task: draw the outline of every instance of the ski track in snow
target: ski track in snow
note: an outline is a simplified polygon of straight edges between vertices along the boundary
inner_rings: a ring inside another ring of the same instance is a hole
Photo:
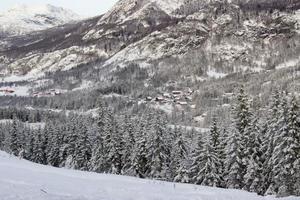
[[[265,199],[270,200],[276,199],[273,197],[260,197],[255,194],[237,190],[232,190],[220,189],[184,184],[177,184],[151,180],[146,180],[130,177],[111,175],[100,174],[63,169],[54,168],[49,166],[44,166],[36,164],[14,157],[3,152],[0,152],[0,199],[3,200],[261,200]],[[300,198],[296,197],[290,197],[283,200],[299,200]]]

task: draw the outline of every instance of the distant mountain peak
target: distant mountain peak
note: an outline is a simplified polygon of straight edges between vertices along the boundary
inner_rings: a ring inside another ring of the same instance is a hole
[[[140,18],[139,14],[143,13],[141,11],[150,6],[155,6],[169,15],[172,15],[174,11],[184,4],[185,0],[120,0],[113,8],[104,15],[101,21],[104,22],[122,22],[127,20],[125,19]]]
[[[0,35],[6,35],[10,36],[24,34],[29,32],[34,31],[42,30],[74,21],[81,19],[81,17],[72,11],[70,10],[48,4],[32,5],[20,4],[15,6],[4,12],[0,13]]]

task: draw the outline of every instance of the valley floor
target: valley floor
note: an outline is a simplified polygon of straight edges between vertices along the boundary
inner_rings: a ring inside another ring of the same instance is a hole
[[[263,199],[271,200],[275,197],[260,197],[255,194],[237,190],[232,190],[220,189],[184,184],[176,184],[150,180],[146,180],[129,177],[91,173],[65,169],[61,169],[35,164],[9,155],[0,151],[0,199],[3,200],[265,200]],[[299,200],[299,197],[290,197],[283,200]]]

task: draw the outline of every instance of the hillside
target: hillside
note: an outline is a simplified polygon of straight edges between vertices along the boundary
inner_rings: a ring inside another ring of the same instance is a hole
[[[268,197],[261,197],[254,194],[236,190],[228,190],[184,184],[176,184],[150,180],[145,180],[134,178],[120,176],[99,174],[49,167],[36,164],[14,157],[3,152],[0,152],[0,200],[31,200],[33,199],[46,200],[126,200],[140,199],[147,200],[193,200],[197,199],[206,200],[234,200],[238,199],[249,200],[262,200],[266,199],[271,200],[276,198]],[[300,198],[292,197],[287,198],[282,198],[282,200],[297,200]]]
[[[104,15],[52,28],[45,31],[33,32],[26,35],[2,38],[0,45],[0,75],[2,82],[0,86],[1,90],[13,89],[14,93],[0,93],[10,97],[2,97],[1,106],[20,104],[18,99],[11,100],[11,96],[21,96],[23,103],[29,106],[42,106],[39,101],[33,105],[35,97],[48,97],[58,93],[53,100],[47,100],[49,107],[57,109],[66,109],[60,104],[51,102],[64,102],[70,110],[76,105],[81,108],[95,109],[93,101],[99,96],[108,99],[117,97],[116,104],[123,104],[119,110],[131,109],[134,104],[151,106],[170,114],[179,110],[185,112],[184,125],[194,125],[206,128],[211,120],[212,110],[225,116],[228,111],[228,105],[236,88],[243,85],[252,97],[259,97],[264,105],[274,87],[298,93],[299,78],[300,20],[299,2],[294,0],[288,1],[255,0],[247,1],[202,1],[184,0],[170,1],[153,0],[149,1],[121,0]],[[181,96],[173,95],[172,91],[181,91]],[[82,97],[91,98],[82,102]],[[177,124],[180,117],[175,116]],[[64,100],[71,99],[76,103]]]

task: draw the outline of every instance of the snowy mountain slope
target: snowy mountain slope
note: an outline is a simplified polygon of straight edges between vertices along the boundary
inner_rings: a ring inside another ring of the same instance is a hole
[[[261,200],[265,199],[272,200],[276,198],[270,197],[261,197],[254,194],[236,190],[230,190],[202,187],[194,185],[176,184],[150,180],[145,180],[128,177],[98,174],[64,169],[60,169],[36,164],[11,156],[4,152],[0,152],[0,199],[4,200],[94,200],[133,200],[137,199],[142,200],[233,200],[239,199],[246,200]],[[299,200],[299,197],[288,197],[281,200]]]
[[[70,84],[80,88],[77,84],[82,79],[91,80],[104,81],[100,84],[110,86],[115,77],[115,69],[119,67],[125,67],[133,63],[143,67],[147,66],[147,70],[150,75],[144,84],[149,85],[147,82],[157,74],[167,76],[163,80],[170,81],[170,77],[181,77],[175,82],[185,81],[185,77],[190,77],[191,87],[197,87],[196,80],[210,80],[216,78],[223,78],[240,72],[261,73],[271,70],[275,71],[288,63],[299,59],[300,45],[300,22],[298,6],[281,0],[284,6],[288,4],[289,8],[279,10],[278,4],[263,4],[260,10],[256,10],[256,1],[249,1],[241,5],[237,3],[243,1],[225,1],[213,0],[209,1],[187,0],[166,1],[158,0],[145,1],[121,0],[111,10],[104,15],[53,28],[16,37],[6,38],[0,41],[0,74],[6,77],[19,76],[18,80],[25,76],[36,77],[42,77],[49,72],[53,73],[72,70],[84,64],[89,64],[93,66],[83,71],[79,78],[70,77]],[[107,73],[96,75],[93,70],[97,70],[105,68]],[[258,2],[270,2],[270,0],[261,0]],[[165,82],[158,87],[166,87]],[[178,69],[179,74],[173,69]],[[94,77],[89,76],[94,73]]]
[[[80,19],[80,16],[69,10],[47,4],[48,5],[35,5],[37,6],[19,5],[14,7],[5,12],[0,13],[0,35],[6,35],[10,36],[24,34],[33,31],[37,31],[46,29]]]
[[[142,12],[148,9],[146,8],[153,7],[151,8],[156,7],[160,9],[164,12],[169,15],[173,15],[175,10],[179,8],[183,4],[185,0],[139,0],[141,1],[135,0],[121,0],[108,12],[103,16],[99,22],[100,24],[103,23],[112,23],[110,22],[119,23],[123,23],[128,20],[141,18],[146,13]]]

